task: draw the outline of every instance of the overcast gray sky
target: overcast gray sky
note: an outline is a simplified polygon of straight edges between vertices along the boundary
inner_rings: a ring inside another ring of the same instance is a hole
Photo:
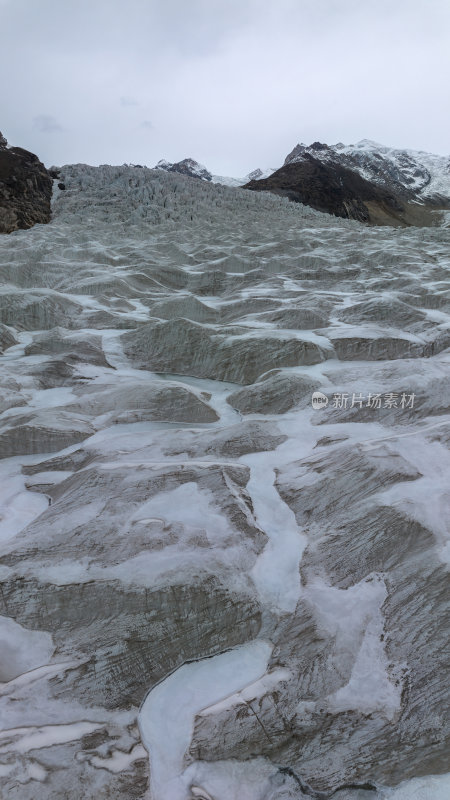
[[[217,174],[240,176],[257,167],[279,166],[296,142],[352,143],[366,137],[386,144],[447,154],[449,150],[450,0],[0,0],[0,129],[11,143],[35,151],[47,165],[78,162],[119,164],[129,162],[153,166],[161,157],[174,161],[191,155]]]

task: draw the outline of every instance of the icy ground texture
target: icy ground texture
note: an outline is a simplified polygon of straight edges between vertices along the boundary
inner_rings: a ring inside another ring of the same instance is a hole
[[[448,682],[445,672],[450,453],[449,392],[449,229],[372,229],[314,212],[277,198],[144,169],[64,167],[65,193],[55,189],[53,222],[0,238],[0,404],[1,578],[0,637],[0,781],[7,800],[129,800],[147,797],[153,800],[299,800],[303,797],[434,799],[448,797],[445,731]],[[394,407],[311,408],[311,394],[318,389],[325,394],[399,394]],[[413,408],[400,408],[402,392],[416,395]]]

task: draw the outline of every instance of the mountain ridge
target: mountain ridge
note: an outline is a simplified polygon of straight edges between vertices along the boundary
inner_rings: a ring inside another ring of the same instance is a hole
[[[337,162],[346,167],[357,171],[363,177],[398,193],[408,199],[432,203],[450,199],[450,156],[442,156],[422,151],[415,151],[411,149],[389,147],[367,139],[364,139],[353,145],[345,145],[341,143],[330,145],[315,141],[312,145],[297,144],[286,157],[283,166],[303,160],[309,154],[323,162]]]
[[[264,169],[256,168],[242,178],[238,178],[218,175],[211,173],[204,165],[189,157],[178,162],[170,162],[163,159],[157,162],[154,169],[163,170],[167,172],[183,174],[189,177],[198,178],[205,181],[233,187],[239,187],[253,179],[261,179],[267,177],[275,171],[275,168]]]
[[[267,178],[250,181],[243,187],[255,191],[269,191],[288,197],[293,201],[305,203],[316,209],[340,217],[349,218],[376,225],[407,226],[412,225],[427,226],[439,224],[440,218],[436,212],[450,209],[450,158],[385,147],[369,140],[363,140],[355,145],[346,146],[341,143],[331,146],[317,141],[309,145],[297,144],[284,160],[283,166]]]
[[[279,168],[263,170],[257,167],[242,179],[214,175],[203,165],[191,158],[173,163],[162,160],[154,168],[182,174],[213,183],[245,188],[255,191],[270,191],[287,197],[295,202],[301,202],[323,212],[372,224],[403,226],[413,225],[426,226],[438,224],[436,212],[450,209],[450,158],[420,151],[388,147],[364,138],[355,144],[347,145],[340,143],[330,145],[317,141],[309,145],[298,143],[288,154]]]
[[[255,191],[269,191],[322,212],[374,225],[405,226],[433,226],[448,223],[441,213],[450,211],[450,157],[419,151],[389,147],[364,138],[355,144],[346,145],[341,142],[331,146],[318,140],[309,145],[297,143],[278,168],[254,169],[242,178],[217,175],[190,156],[175,163],[161,159],[152,169],[193,178],[202,182]],[[21,148],[9,147],[6,138],[0,133],[0,232],[6,233],[50,220],[51,179],[57,177],[58,169],[47,169],[35,155]]]

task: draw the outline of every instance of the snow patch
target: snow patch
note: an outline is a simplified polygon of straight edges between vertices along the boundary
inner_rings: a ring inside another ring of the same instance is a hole
[[[183,665],[150,691],[140,710],[139,723],[142,741],[149,752],[152,800],[185,800],[188,786],[183,775],[184,759],[191,740],[195,716],[205,708],[224,699],[259,679],[266,671],[272,648],[270,643],[262,641],[253,641],[216,656]]]

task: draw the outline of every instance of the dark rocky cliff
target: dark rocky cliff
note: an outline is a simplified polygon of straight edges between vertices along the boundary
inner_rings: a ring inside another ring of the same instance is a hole
[[[29,228],[38,223],[49,223],[51,211],[50,206],[52,190],[52,179],[48,171],[37,156],[19,147],[8,147],[6,139],[0,133],[0,233],[10,233],[16,230]]]

